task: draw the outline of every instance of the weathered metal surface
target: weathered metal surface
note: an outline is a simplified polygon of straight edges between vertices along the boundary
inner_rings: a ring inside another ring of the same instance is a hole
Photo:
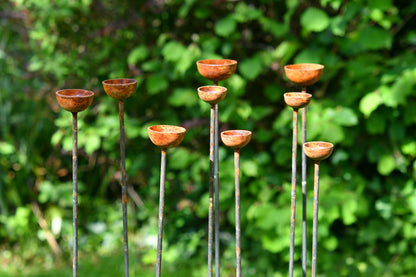
[[[251,140],[252,132],[251,131],[243,130],[226,130],[228,131],[223,131],[221,134],[221,138],[224,144],[229,147],[236,149],[240,149],[247,145],[250,141]]]
[[[289,92],[284,94],[284,100],[286,104],[296,110],[302,108],[306,107],[310,102],[312,97],[312,95],[307,93],[295,92]]]
[[[235,177],[235,210],[236,232],[236,276],[241,277],[241,219],[240,210],[241,206],[240,197],[240,152],[239,154],[240,149],[248,144],[251,139],[252,133],[251,131],[243,130],[229,130],[221,132],[221,139],[225,145],[234,149],[234,155]]]
[[[105,92],[112,98],[120,100],[125,99],[129,97],[133,94],[136,89],[137,85],[137,81],[133,79],[121,78],[119,79],[114,79],[106,80],[102,82]]]
[[[235,149],[234,153],[235,175],[235,210],[236,232],[236,277],[241,277],[241,225],[240,206],[241,208],[240,201],[240,158],[239,149]]]
[[[306,155],[310,158],[314,160],[322,160],[327,158],[331,155],[333,151],[333,147],[334,147],[332,143],[320,141],[312,141],[304,144],[303,147]]]
[[[214,127],[214,177],[215,199],[215,270],[215,276],[218,277],[220,276],[220,239],[219,216],[219,160],[219,154],[218,139],[219,135],[218,118],[218,104],[215,104],[214,109],[215,114]]]
[[[219,86],[203,86],[198,88],[198,94],[201,100],[210,104],[213,105],[217,104],[225,98],[227,93],[227,89],[225,87]]]
[[[72,128],[73,136],[73,166],[72,164],[73,170],[73,227],[73,277],[78,277],[78,208],[77,210],[78,202],[78,186],[77,171],[78,159],[77,148],[78,140],[77,135],[78,131],[77,126],[77,113],[73,112]]]
[[[302,175],[302,277],[306,277],[307,267],[307,170],[306,155],[302,146],[301,154],[302,163],[301,167]],[[302,145],[306,142],[307,122],[306,117],[307,119],[307,107],[302,109]],[[305,86],[302,92],[306,94],[306,88]]]
[[[174,147],[180,144],[185,136],[186,130],[184,127],[177,126],[171,125],[156,125],[148,127],[148,131],[149,137],[154,144],[159,147],[163,149]]]
[[[161,160],[160,183],[159,208],[158,223],[158,231],[157,250],[156,273],[156,277],[161,277],[162,250],[163,231],[164,209],[165,182],[166,170],[166,154],[167,148],[173,147],[179,145],[182,141],[186,133],[186,129],[182,127],[170,125],[156,125],[148,128],[148,133],[149,137],[154,144],[161,149]]]
[[[70,112],[79,112],[84,110],[90,106],[93,100],[94,93],[92,91],[80,89],[67,89],[63,90],[56,91],[56,97],[59,104],[62,108]]]
[[[312,250],[312,277],[316,277],[317,253],[317,245],[318,223],[318,214],[319,192],[319,171],[320,161],[326,159],[332,154],[333,150],[333,144],[328,142],[316,141],[311,141],[313,142],[308,142],[303,145],[303,148],[307,156],[315,161],[314,166],[314,184],[313,219],[313,227]]]
[[[220,95],[217,99],[214,95],[214,99],[208,99],[212,97],[205,94],[200,95],[201,99],[211,104],[211,123],[214,127],[213,137],[210,141],[210,146],[213,144],[213,169],[213,176],[212,173],[212,169],[210,166],[210,183],[212,176],[214,180],[215,202],[215,269],[216,267],[215,276],[220,277],[220,252],[219,229],[219,182],[218,149],[218,138],[219,134],[218,127],[218,104],[225,96],[225,92],[224,95]],[[203,60],[197,61],[197,68],[200,74],[207,79],[213,81],[215,86],[218,86],[218,82],[227,79],[233,75],[237,66],[237,61],[228,59],[209,59],[207,60]],[[212,236],[208,235],[208,276],[212,276]],[[211,217],[209,215],[209,233],[212,226],[212,214]],[[212,195],[210,191],[210,209],[212,209]],[[214,109],[214,118],[213,120],[212,113]]]
[[[292,167],[291,190],[291,213],[290,228],[290,232],[289,267],[289,277],[293,277],[294,257],[295,232],[295,225],[296,203],[296,169],[297,147],[297,137],[298,133],[297,129],[298,123],[298,110],[294,108],[293,113],[293,125],[292,148]]]
[[[316,160],[314,164],[314,190],[313,211],[313,229],[312,250],[312,277],[316,277],[317,254],[317,245],[318,223],[318,213],[319,191],[319,165],[320,161]]]
[[[237,67],[237,61],[229,59],[208,59],[206,60],[201,60],[197,61],[197,68],[200,74],[207,79],[212,81],[216,83],[216,85],[219,81],[226,80],[234,74]]]
[[[84,110],[90,106],[93,100],[94,93],[91,91],[80,89],[66,89],[64,90],[60,90],[56,92],[56,97],[59,104],[62,108],[72,113],[72,139],[73,145],[72,158],[73,162],[72,166],[73,170],[72,174],[73,182],[73,262],[72,266],[73,270],[73,277],[78,277],[78,180],[77,176],[78,160],[78,150],[77,152],[78,138],[77,113]]]
[[[302,86],[302,93],[306,93],[306,86],[311,85],[317,82],[321,77],[323,73],[324,66],[319,64],[307,63],[297,64],[287,65],[284,67],[287,78],[294,83]],[[302,276],[306,277],[307,257],[307,209],[306,202],[307,182],[306,155],[302,146],[302,213]],[[302,109],[302,145],[306,142],[307,117],[307,109],[306,107]]]
[[[321,77],[323,73],[324,67],[323,65],[310,63],[303,63],[301,64],[295,64],[287,65],[284,67],[287,78],[294,83],[303,86],[308,86],[313,84],[317,82]]]
[[[166,149],[162,149],[161,152],[161,160],[160,183],[160,188],[159,205],[158,228],[157,254],[156,271],[156,277],[160,277],[161,275],[162,250],[163,229],[164,209],[164,205],[165,185],[166,163]]]
[[[209,156],[210,160],[209,183],[209,209],[208,232],[208,277],[212,277],[212,272],[213,250],[213,242],[214,238],[213,234],[214,230],[214,205],[213,201],[214,193],[214,147],[215,125],[215,107],[211,105],[210,124],[210,152]]]
[[[128,246],[128,234],[127,211],[127,191],[126,178],[125,155],[125,143],[124,120],[124,103],[121,98],[119,101],[119,109],[120,131],[120,158],[122,178],[121,182],[122,194],[122,204],[123,226],[123,245],[124,257],[125,277],[129,277],[129,269]]]
[[[105,92],[111,97],[119,100],[119,109],[120,131],[120,158],[122,178],[121,182],[122,194],[122,204],[123,226],[123,241],[124,259],[125,277],[129,277],[129,268],[128,245],[128,235],[127,212],[127,194],[125,158],[125,143],[124,120],[124,100],[132,95],[135,90],[137,86],[137,81],[133,79],[123,78],[118,79],[114,79],[106,80],[102,82]]]

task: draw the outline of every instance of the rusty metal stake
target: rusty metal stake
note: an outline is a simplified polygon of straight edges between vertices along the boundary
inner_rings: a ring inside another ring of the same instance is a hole
[[[310,158],[314,160],[314,187],[313,222],[313,228],[312,251],[312,277],[316,277],[316,270],[317,248],[317,243],[318,221],[318,211],[319,189],[319,169],[320,161],[329,157],[332,153],[334,145],[331,143],[319,141],[314,142],[308,142],[303,145],[304,150],[306,155]]]
[[[77,216],[78,212],[77,208],[78,204],[78,191],[77,168],[78,163],[77,144],[77,132],[78,134],[77,125],[77,112],[73,112],[72,115],[73,116],[72,121],[73,145],[73,184],[73,277],[78,277],[78,231]]]
[[[218,277],[220,276],[220,239],[219,216],[219,164],[218,139],[219,135],[218,118],[218,104],[215,104],[215,117],[214,140],[214,174],[215,196],[215,271],[215,276]]]
[[[213,250],[213,235],[214,223],[213,219],[214,215],[213,204],[214,178],[214,166],[215,162],[214,158],[215,146],[214,148],[215,126],[215,105],[211,106],[210,129],[210,163],[209,186],[209,211],[208,234],[208,277],[212,277],[212,266],[213,254],[212,256]]]
[[[241,224],[240,217],[241,219],[240,212],[240,158],[239,149],[235,149],[234,153],[235,175],[235,210],[236,232],[236,277],[241,277]]]
[[[164,205],[165,183],[166,161],[166,149],[162,149],[161,152],[161,164],[160,181],[160,185],[159,208],[158,231],[157,252],[156,275],[156,277],[160,277],[161,275],[162,248],[163,229],[164,209]]]
[[[240,157],[239,152],[241,148],[248,144],[251,139],[252,132],[245,130],[229,130],[221,133],[221,139],[225,145],[234,149],[234,155],[235,177],[235,210],[236,232],[236,276],[241,277],[241,237],[240,204]]]
[[[305,151],[302,146],[302,167],[301,169],[302,173],[302,277],[306,277],[307,265],[307,168]],[[302,145],[306,142],[307,106],[302,109]],[[302,93],[306,93],[306,86],[302,86]]]
[[[290,233],[290,245],[289,268],[289,277],[293,277],[294,257],[295,230],[295,223],[296,201],[296,162],[297,152],[298,118],[298,110],[294,108],[293,113],[293,126],[292,149],[292,166],[291,189],[291,210]]]
[[[186,133],[186,129],[182,127],[170,125],[157,125],[148,127],[148,131],[149,137],[153,143],[161,149],[161,160],[160,183],[159,210],[158,223],[158,233],[157,250],[156,273],[156,277],[161,277],[162,248],[163,230],[164,208],[165,183],[166,169],[166,152],[168,148],[177,146],[181,143]]]
[[[320,161],[318,160],[314,162],[314,194],[313,211],[314,209],[313,216],[313,232],[312,253],[312,277],[316,277],[316,270],[317,248],[317,243],[318,221],[318,210],[319,188],[319,167]]]
[[[120,129],[120,150],[121,164],[122,180],[121,184],[122,188],[122,202],[123,224],[124,250],[124,261],[125,277],[129,277],[129,269],[128,246],[128,237],[127,214],[127,193],[126,178],[125,155],[125,145],[124,122],[124,103],[123,99],[119,99],[119,107]]]

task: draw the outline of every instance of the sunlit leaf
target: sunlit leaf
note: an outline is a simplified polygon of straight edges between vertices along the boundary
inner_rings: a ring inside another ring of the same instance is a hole
[[[215,32],[217,35],[225,37],[230,35],[235,31],[237,24],[236,22],[232,17],[228,16],[218,21],[215,26]]]
[[[386,155],[388,154],[385,155],[384,154],[378,162],[377,166],[378,172],[382,175],[389,175],[395,168],[395,162],[394,158],[390,155]]]
[[[316,32],[320,32],[326,29],[329,25],[329,17],[326,13],[326,12],[320,9],[314,7],[310,7],[305,10],[305,11],[301,16],[300,22],[302,26],[305,30]]]

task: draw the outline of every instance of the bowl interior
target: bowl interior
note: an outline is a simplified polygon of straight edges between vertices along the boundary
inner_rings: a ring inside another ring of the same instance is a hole
[[[326,142],[317,141],[315,142],[308,142],[304,144],[305,148],[308,148],[312,150],[321,150],[333,148],[333,144],[332,143]]]
[[[214,94],[221,94],[227,91],[228,90],[224,87],[220,86],[205,86],[198,88],[198,90],[205,93]]]
[[[118,79],[112,79],[103,81],[103,84],[108,85],[128,85],[133,84],[138,82],[134,79],[120,78]]]
[[[213,66],[217,66],[232,65],[237,64],[237,61],[229,59],[209,59],[205,60],[201,60],[196,62],[201,65]]]
[[[243,130],[228,130],[230,131],[226,131],[222,132],[222,135],[228,137],[226,136],[234,137],[239,136],[244,137],[242,136],[247,136],[251,135],[252,132],[251,131]]]
[[[308,63],[303,63],[299,64],[296,64],[286,65],[285,68],[291,70],[320,70],[324,68],[324,66],[320,64]]]
[[[184,127],[169,125],[157,125],[149,127],[149,131],[150,130],[154,132],[168,134],[177,134],[186,132],[186,130]]]
[[[91,97],[95,94],[92,91],[79,89],[66,89],[64,90],[60,90],[56,92],[56,95],[60,97],[71,98],[86,98]]]
[[[294,92],[289,92],[284,94],[285,97],[293,99],[297,99],[307,101],[311,99],[312,97],[312,95],[308,93]]]

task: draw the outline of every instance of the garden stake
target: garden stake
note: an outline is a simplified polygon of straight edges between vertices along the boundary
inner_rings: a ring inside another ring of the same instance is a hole
[[[320,79],[323,73],[324,66],[319,64],[314,64],[307,63],[303,64],[297,64],[287,65],[284,67],[287,78],[294,83],[302,86],[302,93],[306,93],[306,87],[315,83]],[[307,257],[307,213],[306,211],[307,207],[306,205],[307,201],[306,197],[307,193],[307,183],[306,156],[304,151],[302,147],[302,217],[302,276],[306,277]],[[302,146],[306,141],[307,112],[305,107],[302,111]]]
[[[291,189],[291,212],[290,235],[290,245],[289,268],[289,276],[292,277],[293,276],[294,256],[295,229],[295,223],[296,201],[296,176],[297,154],[297,147],[298,125],[298,109],[306,107],[309,103],[311,99],[312,95],[307,93],[301,93],[292,92],[284,94],[284,99],[287,105],[293,108],[293,125],[292,148],[292,166]]]
[[[314,160],[314,190],[313,213],[313,231],[312,254],[312,277],[316,277],[317,248],[317,243],[318,221],[318,211],[319,189],[319,169],[320,161],[325,159],[329,157],[332,153],[333,149],[333,144],[326,142],[322,142],[316,141],[314,142],[308,142],[303,145],[304,150],[306,155],[310,158]]]
[[[77,167],[78,162],[77,147],[77,137],[78,133],[77,122],[77,113],[84,110],[89,107],[93,100],[94,93],[92,91],[77,89],[68,89],[64,90],[56,91],[56,95],[58,102],[62,108],[72,113],[72,122],[73,146],[72,153],[73,165],[72,163],[73,170],[72,174],[73,182],[73,277],[78,277],[78,226],[77,221],[78,213],[77,209],[78,203],[78,190]]]
[[[215,156],[214,152],[216,148],[215,145],[218,145],[218,140],[215,139],[216,129],[216,121],[217,123],[216,117],[218,109],[218,103],[224,99],[227,93],[227,89],[225,87],[217,86],[205,86],[198,88],[198,94],[201,99],[211,105],[210,130],[210,166],[209,189],[209,212],[208,235],[208,268],[209,274],[212,274],[212,253],[213,231],[213,191],[214,177],[218,171],[218,167],[213,166],[217,164],[214,158]],[[215,224],[216,229],[219,224]],[[218,190],[215,190],[216,196]],[[217,200],[215,203],[217,204]]]
[[[218,127],[218,102],[213,101],[211,105],[211,127],[214,126],[213,135],[211,128],[210,143],[210,147],[213,146],[213,157],[211,157],[211,148],[210,151],[210,185],[212,185],[211,177],[214,181],[215,191],[215,270],[215,276],[220,277],[220,253],[219,230],[219,184],[218,139],[219,134]],[[234,60],[224,59],[212,59],[210,60],[203,60],[197,61],[197,67],[200,74],[204,77],[214,82],[214,86],[218,86],[218,82],[227,79],[234,74],[238,63]],[[212,200],[211,187],[210,190],[210,199],[209,214],[211,217],[211,221],[209,216],[208,231],[209,229],[208,242],[208,276],[212,277],[212,232],[212,216]]]
[[[244,130],[229,130],[221,133],[221,138],[224,144],[234,149],[235,180],[235,210],[236,232],[236,277],[241,277],[241,238],[240,205],[240,156],[239,152],[241,148],[248,144],[251,138],[251,132]]]
[[[112,79],[110,80],[106,80],[102,82],[105,92],[111,97],[119,100],[119,109],[120,131],[120,158],[122,178],[121,182],[122,192],[122,208],[123,220],[124,260],[124,265],[125,277],[129,277],[129,269],[128,246],[128,237],[127,214],[127,190],[126,179],[125,156],[125,145],[124,122],[124,99],[130,97],[135,90],[137,85],[137,81],[133,79]]]
[[[160,183],[159,210],[158,223],[158,231],[157,252],[156,273],[156,277],[161,277],[162,248],[163,229],[164,209],[165,181],[166,163],[166,152],[167,148],[174,147],[181,143],[185,135],[186,129],[182,127],[175,126],[169,125],[156,125],[148,128],[148,133],[150,138],[153,143],[161,149],[161,160]]]

